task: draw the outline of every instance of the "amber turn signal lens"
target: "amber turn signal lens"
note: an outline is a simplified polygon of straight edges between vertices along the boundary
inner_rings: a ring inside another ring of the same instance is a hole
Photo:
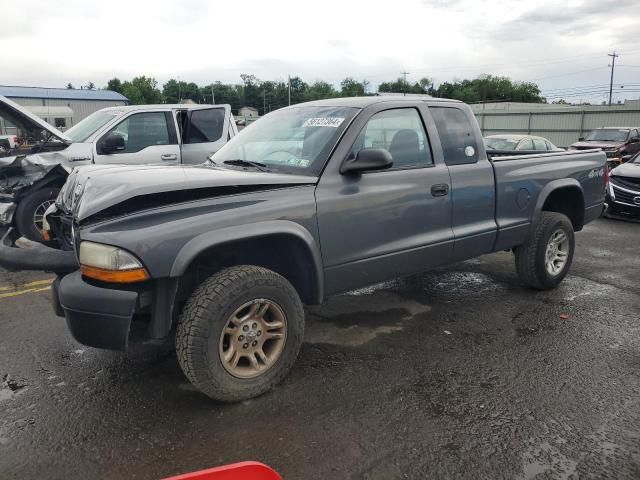
[[[80,268],[82,275],[88,278],[111,283],[132,283],[144,281],[150,278],[148,273],[145,268],[138,268],[126,270],[109,270],[83,265],[81,265]]]
[[[42,230],[42,236],[45,241],[49,241],[52,239],[51,232],[48,230]]]

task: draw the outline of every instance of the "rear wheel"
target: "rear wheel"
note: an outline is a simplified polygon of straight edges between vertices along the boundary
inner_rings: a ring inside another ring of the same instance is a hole
[[[176,333],[176,346],[179,362],[187,378],[201,391],[215,400],[227,402],[239,401],[257,396],[269,390],[285,377],[297,357],[302,343],[304,327],[304,313],[302,304],[294,287],[284,278],[275,272],[257,266],[238,266],[226,269],[210,277],[198,287],[189,299],[183,310]]]
[[[528,241],[515,249],[516,269],[521,280],[528,286],[542,290],[554,288],[562,281],[569,271],[573,256],[575,241],[573,227],[568,217],[560,213],[544,211],[541,215],[540,219]]]
[[[54,204],[59,192],[59,188],[44,188],[33,192],[21,199],[16,210],[15,217],[15,224],[19,233],[31,240],[38,241],[44,240],[42,234],[44,215],[49,206]]]

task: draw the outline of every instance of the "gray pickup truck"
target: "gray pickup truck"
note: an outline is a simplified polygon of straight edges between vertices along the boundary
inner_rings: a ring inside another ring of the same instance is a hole
[[[369,97],[311,102],[277,110],[245,129],[201,166],[86,167],[73,172],[47,216],[45,226],[69,251],[35,247],[24,255],[7,240],[0,250],[0,263],[15,268],[46,268],[60,273],[53,287],[54,309],[65,318],[73,336],[82,344],[107,349],[126,349],[134,326],[149,338],[164,338],[175,328],[178,360],[189,380],[204,393],[220,401],[237,401],[263,394],[284,377],[294,363],[304,338],[304,304],[319,304],[329,295],[496,251],[513,250],[520,281],[536,289],[554,288],[567,275],[574,253],[574,234],[603,212],[605,188],[605,155],[602,151],[566,152],[487,158],[480,130],[469,107],[457,101],[404,97]]]

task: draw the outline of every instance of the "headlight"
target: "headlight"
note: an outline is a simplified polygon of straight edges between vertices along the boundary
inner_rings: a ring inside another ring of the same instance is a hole
[[[112,246],[86,241],[80,242],[79,255],[79,260],[81,271],[84,276],[106,282],[121,283],[130,283],[148,280],[150,276],[140,261],[132,254],[122,249]]]

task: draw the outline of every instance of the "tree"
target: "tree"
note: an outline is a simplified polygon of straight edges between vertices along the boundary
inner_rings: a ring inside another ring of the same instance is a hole
[[[368,86],[368,82],[359,82],[351,77],[347,77],[341,81],[341,96],[346,97],[364,96],[366,93],[366,89]]]
[[[128,81],[123,82],[122,87],[122,94],[127,97],[131,104],[157,104],[161,102],[162,98],[162,94],[157,87],[157,82],[153,77],[140,76]]]
[[[74,89],[73,85],[70,83],[68,83],[66,87],[66,89]]]
[[[539,88],[536,84],[529,82],[515,82],[507,77],[503,77],[488,75],[482,75],[475,79],[450,82],[445,82],[439,86],[436,92],[437,96],[441,97],[461,100],[468,103],[498,101],[506,101],[536,103],[544,103],[545,99],[541,96]]]
[[[174,79],[170,79],[167,83],[164,84],[162,94],[166,103],[180,103],[185,100],[189,99],[195,102],[199,103],[202,99],[199,87],[193,82],[188,83],[183,81],[178,81]]]
[[[89,90],[93,90],[95,89],[95,85],[94,83],[90,81],[87,85],[84,86],[85,89]]]
[[[109,80],[105,89],[119,93],[122,93],[122,82],[116,77],[112,78],[114,79]]]
[[[332,98],[338,97],[339,95],[332,85],[324,81],[316,81],[308,87],[306,94],[306,99],[307,101],[323,99]]]
[[[406,82],[401,76],[393,82],[384,82],[379,85],[378,91],[381,93],[394,93],[417,94],[424,94],[435,95],[436,92],[434,88],[432,79],[425,77],[414,83]]]
[[[290,77],[289,81],[291,92],[291,104],[301,103],[305,101],[305,96],[308,89],[308,84],[303,81],[300,77],[296,76],[294,77]]]

